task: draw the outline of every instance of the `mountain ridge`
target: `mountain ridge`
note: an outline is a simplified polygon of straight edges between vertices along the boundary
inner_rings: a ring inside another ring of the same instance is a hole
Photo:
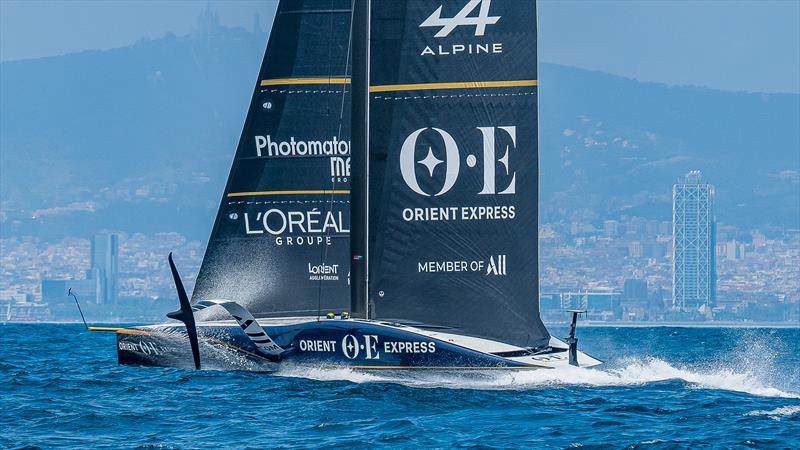
[[[266,35],[222,27],[202,33],[141,40],[129,47],[0,63],[0,203],[0,234],[55,237],[108,229],[132,232],[179,231],[197,239],[207,238],[238,140],[266,42]],[[689,170],[702,169],[708,181],[717,186],[717,215],[721,221],[743,227],[770,226],[800,228],[800,95],[747,93],[639,81],[601,72],[544,63],[540,64],[541,221],[600,221],[626,214],[669,220],[672,183]]]

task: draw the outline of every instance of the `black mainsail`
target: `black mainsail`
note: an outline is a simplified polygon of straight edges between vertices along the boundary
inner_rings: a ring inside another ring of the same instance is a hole
[[[286,0],[280,2],[234,161],[191,300],[225,299],[237,302],[257,316],[286,316],[315,315],[320,310],[345,310],[349,305],[349,263],[350,77],[349,52],[351,9],[350,0]]]
[[[369,280],[363,300],[370,309],[369,317],[445,327],[456,333],[488,338],[523,347],[546,347],[550,338],[538,314],[538,155],[536,3],[531,0],[409,0],[381,1],[355,0],[355,17],[368,16],[366,37],[354,31],[354,90],[368,89],[368,107],[362,109],[354,100],[353,125],[362,119],[367,125],[368,161],[358,159],[359,149],[354,146],[354,173],[364,172],[368,179],[354,178],[354,201],[362,189],[368,189],[363,200],[367,208],[366,221],[353,221],[354,242],[363,236],[364,244],[353,244],[353,258],[367,258],[368,272],[359,281]],[[363,81],[358,78],[360,64],[368,64]],[[359,50],[359,45],[369,45],[368,51]]]

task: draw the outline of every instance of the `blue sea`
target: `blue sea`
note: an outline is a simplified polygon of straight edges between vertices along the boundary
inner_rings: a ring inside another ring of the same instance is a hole
[[[285,368],[274,374],[117,366],[114,333],[88,333],[80,325],[0,325],[0,447],[226,448],[371,448],[375,447],[420,448],[620,448],[733,447],[800,448],[800,329],[651,328],[579,328],[580,348],[607,362],[597,368],[550,371],[471,373],[365,373],[342,369]],[[550,328],[554,335],[565,336],[566,328]]]

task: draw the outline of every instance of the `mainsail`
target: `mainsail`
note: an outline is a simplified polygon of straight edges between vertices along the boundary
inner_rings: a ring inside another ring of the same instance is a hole
[[[315,314],[320,310],[344,310],[349,306],[349,262],[350,79],[349,48],[351,9],[350,0],[286,0],[280,2],[236,154],[193,294],[192,303],[215,298],[236,301],[257,316],[286,316]]]
[[[540,320],[538,306],[538,152],[536,3],[531,0],[410,0],[378,1],[356,0],[355,18],[368,17],[367,37],[354,32],[354,91],[368,88],[369,101],[361,109],[354,93],[354,128],[362,117],[368,125],[362,136],[368,137],[368,161],[361,161],[354,145],[354,202],[358,203],[358,173],[364,170],[368,191],[363,202],[367,209],[368,223],[354,223],[354,258],[366,258],[369,317],[445,327],[457,333],[484,337],[524,347],[546,346],[550,336]],[[368,54],[368,70],[359,73],[360,55]],[[363,231],[365,242],[360,247],[356,241]],[[358,50],[369,42],[368,52]]]

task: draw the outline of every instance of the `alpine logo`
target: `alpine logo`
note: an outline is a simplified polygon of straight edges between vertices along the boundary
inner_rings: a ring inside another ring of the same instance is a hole
[[[470,0],[453,18],[441,18],[443,4],[419,25],[422,27],[441,27],[439,31],[435,34],[436,39],[446,37],[458,26],[475,26],[475,36],[484,36],[485,32],[486,26],[496,24],[501,16],[489,16],[489,9],[491,4],[491,0]],[[470,17],[474,10],[480,6],[477,17]]]

